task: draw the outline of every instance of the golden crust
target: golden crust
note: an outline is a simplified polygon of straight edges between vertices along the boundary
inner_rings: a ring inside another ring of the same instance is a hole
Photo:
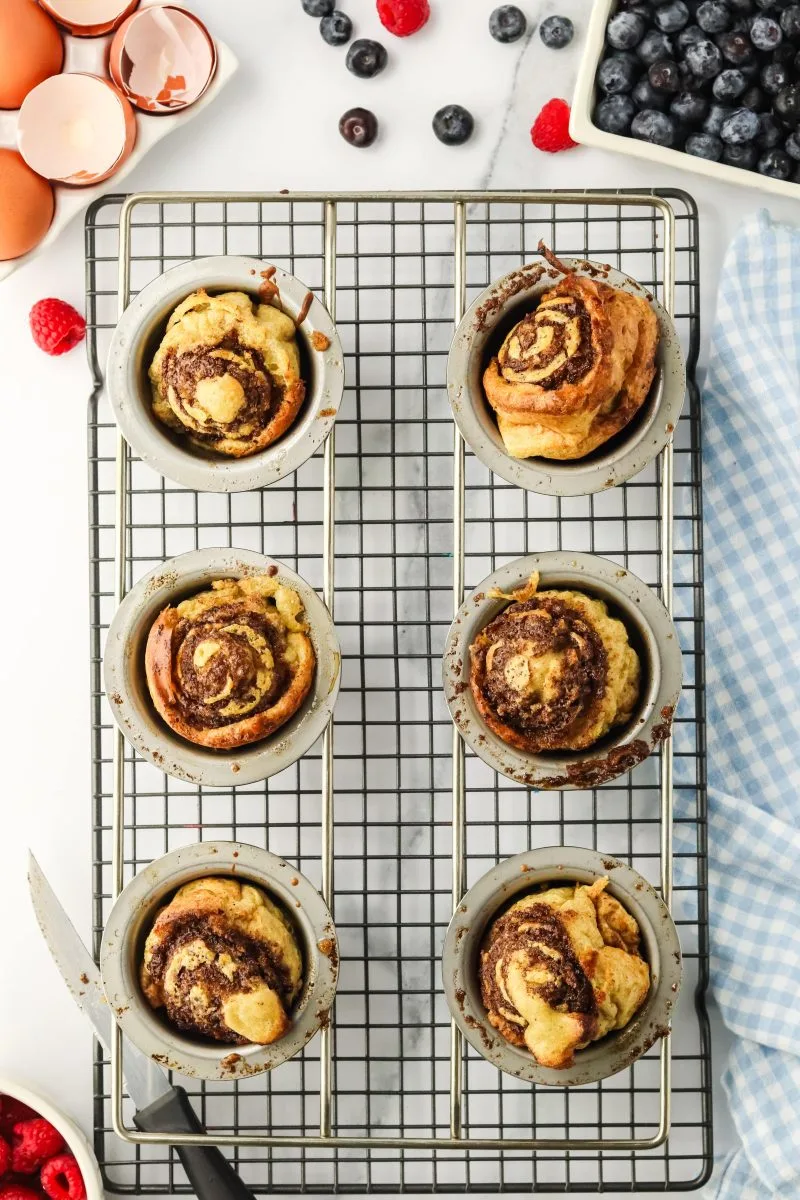
[[[626,426],[646,399],[656,371],[655,358],[659,335],[657,317],[645,299],[597,280],[569,273],[543,297],[536,309],[513,328],[483,374],[485,394],[496,415],[507,452],[518,458],[537,456],[554,459],[583,458]]]
[[[587,749],[612,729],[629,721],[637,701],[640,687],[640,664],[623,623],[609,616],[605,603],[577,591],[536,590],[530,586],[478,634],[470,649],[470,688],[478,710],[486,725],[505,742],[526,753]]]
[[[265,449],[285,433],[295,421],[305,396],[305,384],[301,376],[294,321],[272,304],[258,304],[244,293],[230,292],[210,297],[202,288],[182,301],[170,316],[164,336],[149,369],[152,391],[153,411],[158,420],[202,449],[231,457],[244,457]]]
[[[230,750],[259,741],[276,731],[299,709],[311,689],[317,662],[297,593],[266,574],[239,580],[214,581],[210,589],[161,612],[151,628],[145,649],[145,667],[149,691],[157,711],[175,733],[191,742],[216,750]]]
[[[638,953],[639,929],[633,917],[605,891],[608,880],[603,877],[590,886],[576,884],[527,894],[492,922],[483,943],[479,968],[482,999],[491,1025],[512,1044],[527,1048],[541,1065],[555,1069],[571,1067],[576,1051],[629,1024],[646,999],[650,984],[649,968]],[[630,949],[621,948],[607,931],[623,927],[629,933]]]
[[[231,879],[212,877],[194,880],[180,888],[170,902],[159,911],[146,940],[140,971],[141,988],[152,1008],[165,1008],[169,1019],[180,1028],[232,1044],[254,1043],[269,1044],[285,1034],[291,1026],[289,1011],[302,986],[302,959],[295,932],[284,911],[258,887]]]

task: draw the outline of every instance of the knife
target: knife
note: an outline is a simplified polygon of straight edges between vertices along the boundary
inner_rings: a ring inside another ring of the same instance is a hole
[[[35,913],[49,950],[74,999],[93,1027],[95,1035],[109,1054],[112,1041],[113,1022],[103,989],[99,970],[52,889],[34,856],[29,852],[28,880]],[[135,1107],[134,1124],[141,1131],[155,1132],[204,1133],[184,1088],[171,1084],[165,1072],[146,1055],[126,1041],[123,1067],[127,1091]],[[241,1180],[230,1163],[217,1147],[177,1146],[176,1150],[196,1195],[201,1200],[254,1200],[253,1194]]]

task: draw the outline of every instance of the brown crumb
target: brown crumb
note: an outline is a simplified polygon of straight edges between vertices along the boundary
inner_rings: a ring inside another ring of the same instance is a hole
[[[336,408],[327,408],[322,410],[318,414],[319,418],[324,418],[331,417],[336,415]]]
[[[311,340],[312,344],[316,350],[323,352],[330,348],[331,341],[323,332],[316,330],[311,335]]]

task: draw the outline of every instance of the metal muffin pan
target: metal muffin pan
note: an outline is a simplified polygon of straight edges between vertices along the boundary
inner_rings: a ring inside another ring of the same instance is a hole
[[[484,465],[507,482],[537,493],[558,496],[580,496],[598,492],[619,484],[643,470],[669,442],[682,412],[686,391],[686,370],[684,357],[673,321],[661,304],[629,275],[599,263],[569,258],[562,260],[579,275],[596,278],[648,300],[657,317],[660,337],[656,355],[657,370],[647,398],[628,426],[584,459],[561,461],[542,458],[516,459],[506,451],[493,411],[485,395],[482,379],[487,364],[513,326],[537,306],[540,297],[562,277],[543,259],[531,263],[493,283],[475,298],[456,330],[448,358],[447,389],[454,418],[467,445]]]
[[[310,585],[282,563],[253,551],[216,548],[193,551],[164,562],[139,580],[119,605],[108,630],[103,660],[105,692],[118,727],[137,752],[171,776],[196,784],[219,787],[245,784],[263,780],[285,769],[306,753],[328,725],[339,690],[342,654],[329,610]],[[302,600],[317,661],[313,687],[298,711],[269,737],[233,751],[212,750],[190,743],[175,733],[158,714],[150,697],[145,672],[145,646],[150,629],[162,609],[207,589],[215,579],[237,578],[266,572],[270,567],[278,569],[276,579],[297,591]]]
[[[159,858],[134,877],[115,902],[103,932],[100,953],[100,968],[106,997],[117,1022],[133,1044],[163,1066],[188,1076],[212,1080],[229,1080],[273,1069],[297,1054],[328,1021],[338,979],[338,943],[331,913],[315,886],[293,866],[269,851],[238,842],[208,841],[182,847]],[[224,876],[255,884],[281,905],[295,926],[303,958],[304,985],[292,1014],[292,1027],[286,1035],[270,1045],[234,1045],[188,1036],[151,1007],[141,989],[138,975],[145,941],[159,910],[183,884],[207,876]]]
[[[181,301],[200,287],[213,294],[234,290],[256,295],[267,263],[246,257],[218,256],[186,262],[165,272],[142,289],[121,315],[109,348],[106,375],[109,401],[119,428],[134,452],[164,477],[194,490],[213,492],[247,491],[272,484],[297,470],[323,442],[332,429],[344,390],[343,350],[333,320],[320,300],[315,297],[296,333],[307,394],[297,417],[286,433],[266,449],[241,459],[205,453],[179,434],[173,434],[153,414],[148,369],[164,333],[169,316]],[[310,291],[297,277],[276,268],[273,280],[280,290],[280,309],[296,320]],[[312,338],[316,332],[329,342],[325,351],[314,348]]]
[[[483,1057],[503,1071],[529,1082],[564,1087],[596,1083],[629,1067],[660,1038],[667,1035],[682,976],[682,957],[677,931],[667,906],[643,876],[622,862],[588,848],[555,846],[534,849],[503,861],[487,873],[467,892],[452,918],[445,937],[442,960],[443,987],[450,1011],[463,1036]],[[562,1070],[541,1067],[529,1051],[512,1045],[490,1025],[481,996],[479,970],[481,945],[489,924],[506,906],[543,884],[559,886],[572,882],[590,884],[602,876],[609,876],[608,890],[637,921],[642,937],[643,956],[650,967],[651,987],[644,1005],[624,1029],[616,1031],[576,1052],[573,1066]]]
[[[653,162],[666,167],[673,167],[723,183],[733,184],[800,200],[800,186],[796,183],[770,178],[759,173],[690,155],[683,151],[665,148],[630,137],[608,133],[598,128],[593,121],[596,92],[596,75],[605,47],[605,37],[608,20],[619,6],[618,0],[595,0],[591,9],[571,110],[570,133],[579,143]]]
[[[670,735],[673,716],[681,693],[682,659],[677,632],[664,606],[647,585],[619,564],[591,554],[556,551],[524,556],[504,565],[481,582],[459,610],[447,636],[443,660],[443,685],[450,714],[465,743],[490,767],[524,785],[541,789],[586,789],[608,782],[639,764]],[[479,633],[510,601],[490,595],[496,589],[508,594],[525,584],[533,572],[540,572],[540,589],[574,589],[606,602],[612,615],[623,621],[641,661],[642,677],[639,701],[631,720],[584,751],[528,754],[504,742],[483,722],[470,688],[470,647]]]

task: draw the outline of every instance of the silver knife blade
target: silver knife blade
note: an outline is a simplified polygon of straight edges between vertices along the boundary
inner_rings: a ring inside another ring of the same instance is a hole
[[[103,989],[99,970],[45,876],[33,854],[29,851],[28,879],[33,907],[44,938],[53,959],[78,1006],[87,1017],[106,1052],[110,1053],[113,1031],[113,1020]],[[123,1069],[128,1093],[137,1111],[142,1111],[173,1087],[166,1074],[159,1066],[126,1040],[124,1044]]]

